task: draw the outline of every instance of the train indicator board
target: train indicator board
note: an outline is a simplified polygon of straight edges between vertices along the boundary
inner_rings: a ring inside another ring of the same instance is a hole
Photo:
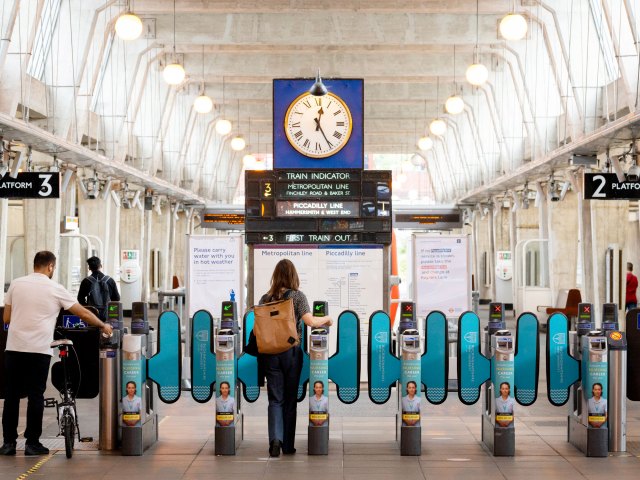
[[[277,217],[360,217],[360,202],[354,201],[318,201],[300,200],[298,201],[281,201],[277,202]]]

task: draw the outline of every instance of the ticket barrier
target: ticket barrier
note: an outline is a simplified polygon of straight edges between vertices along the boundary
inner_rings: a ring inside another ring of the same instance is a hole
[[[426,399],[432,404],[440,404],[446,400],[448,379],[448,333],[446,316],[442,312],[433,311],[424,319],[425,345],[423,353],[419,334],[415,320],[403,317],[402,327],[399,331],[399,357],[392,351],[391,332],[391,321],[387,313],[378,310],[371,315],[369,326],[368,361],[369,396],[373,403],[383,404],[390,400],[393,386],[397,386],[398,398],[398,412],[396,416],[396,438],[400,445],[400,454],[405,456],[421,454],[421,411],[420,401],[421,391],[425,392]],[[413,312],[414,308],[412,302],[403,302],[400,314]]]
[[[591,304],[581,303],[578,307],[578,318],[575,331],[569,331],[568,319],[561,313],[553,314],[549,319],[549,332],[547,342],[547,361],[548,395],[550,402],[557,406],[569,404],[568,425],[568,441],[589,457],[607,457],[609,451],[626,451],[626,421],[624,367],[626,360],[626,334],[617,330],[617,306],[613,307],[609,304],[603,305],[603,330],[594,329]]]
[[[494,456],[513,456],[515,452],[515,403],[525,406],[531,405],[537,399],[539,350],[538,321],[535,315],[529,312],[522,313],[517,320],[515,343],[512,333],[505,328],[503,304],[493,303],[490,306],[490,316],[489,323],[484,332],[485,341],[484,354],[481,353],[480,319],[474,312],[466,312],[461,315],[458,322],[459,333],[457,370],[459,381],[459,399],[468,406],[479,401],[481,390],[484,394],[484,407],[482,417],[482,442]]]
[[[195,313],[192,321],[191,364],[192,396],[198,403],[206,403],[216,394],[215,455],[234,455],[243,439],[243,415],[240,398],[240,385],[242,385],[244,398],[250,402],[257,401],[260,392],[258,384],[257,358],[244,353],[240,354],[240,335],[237,316],[237,305],[235,301],[224,301],[221,308],[221,328],[215,333],[211,314],[204,309]]]
[[[121,398],[120,382],[121,370],[121,350],[124,331],[123,310],[121,302],[110,302],[107,306],[107,316],[106,323],[110,324],[113,330],[112,337],[100,336],[99,364],[99,380],[100,386],[99,409],[99,450],[116,450],[120,444],[119,429]]]
[[[158,416],[155,410],[156,399],[166,403],[175,403],[180,397],[181,362],[180,322],[178,315],[172,311],[165,311],[159,316],[157,332],[149,328],[147,313],[147,304],[142,302],[133,302],[132,309],[131,333],[124,335],[122,345],[122,375],[121,379],[122,397],[121,401],[122,415],[122,455],[140,455],[158,440]]]
[[[303,338],[303,368],[301,376],[298,401],[304,400],[305,385],[309,383],[309,405],[308,450],[309,455],[327,455],[329,447],[329,429],[330,419],[328,382],[330,378],[335,385],[338,398],[342,403],[349,404],[354,403],[359,398],[360,366],[360,321],[355,311],[342,311],[337,320],[337,348],[335,353],[329,357],[329,329],[325,327],[313,329],[309,338],[305,327]],[[313,305],[313,315],[322,317],[328,314],[328,303],[323,301],[315,301]],[[308,352],[305,347],[307,337],[309,340]]]

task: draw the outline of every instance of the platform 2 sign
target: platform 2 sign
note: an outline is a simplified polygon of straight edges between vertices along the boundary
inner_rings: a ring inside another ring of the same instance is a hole
[[[18,199],[37,198],[43,199],[60,198],[60,181],[58,172],[23,172],[18,174],[17,178],[11,178],[8,174],[0,179],[0,198]]]
[[[640,199],[640,182],[630,182],[632,181],[619,182],[616,173],[584,173],[584,200],[625,200]]]

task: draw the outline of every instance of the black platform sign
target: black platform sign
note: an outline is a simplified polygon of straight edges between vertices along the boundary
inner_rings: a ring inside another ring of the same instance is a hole
[[[616,173],[584,173],[584,200],[627,200],[640,199],[640,182],[619,182]]]
[[[203,211],[201,226],[203,228],[212,228],[220,230],[244,230],[245,216],[243,213],[235,212],[228,212],[214,211],[207,209]]]
[[[7,174],[0,179],[0,198],[22,199],[33,198],[46,199],[59,198],[60,194],[59,189],[60,181],[58,172],[48,172],[44,173],[36,172],[24,172],[18,174],[17,178],[12,178]]]
[[[377,243],[388,244],[391,240],[391,171],[329,170],[308,170],[302,171],[277,170],[273,171],[249,171],[245,173],[245,215],[246,243]]]

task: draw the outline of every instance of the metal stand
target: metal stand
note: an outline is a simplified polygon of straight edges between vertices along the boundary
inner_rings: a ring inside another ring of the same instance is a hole
[[[244,427],[242,412],[238,412],[233,426],[227,426],[223,427],[219,426],[215,426],[215,455],[235,455],[236,451],[243,439]]]
[[[515,429],[513,423],[507,427],[496,426],[493,422],[492,415],[482,414],[482,441],[488,450],[495,456],[514,456],[515,452]]]

